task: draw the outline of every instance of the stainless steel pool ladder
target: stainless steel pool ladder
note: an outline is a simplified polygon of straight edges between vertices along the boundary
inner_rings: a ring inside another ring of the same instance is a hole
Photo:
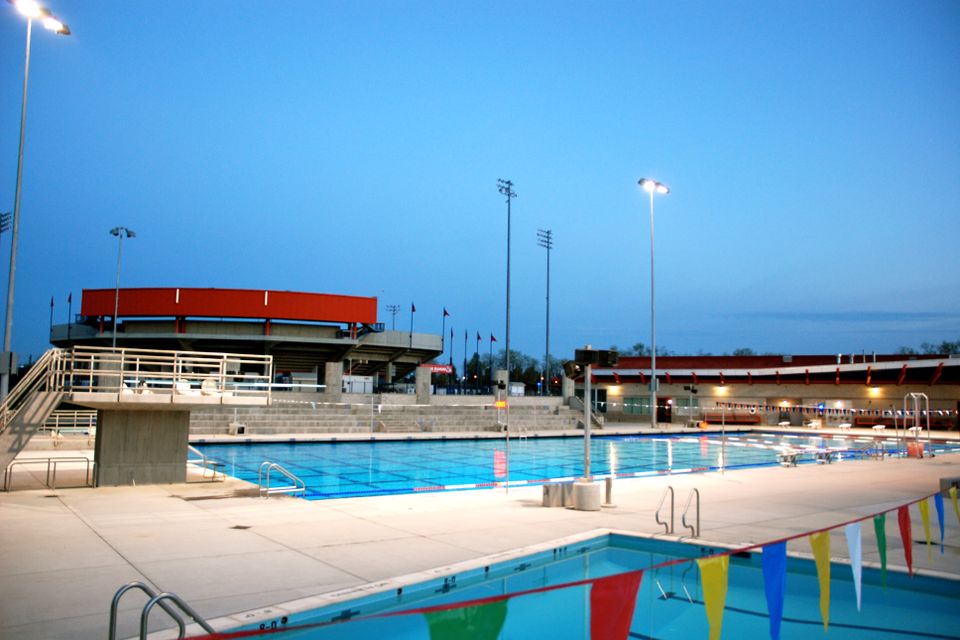
[[[301,495],[305,494],[306,489],[303,481],[280,465],[269,461],[265,461],[259,466],[258,477],[258,481],[259,493],[261,497],[268,497],[275,494],[287,494],[294,495],[299,493]],[[278,472],[290,481],[290,485],[271,487],[271,473],[274,471]]]
[[[688,496],[688,498],[682,514],[681,521],[683,527],[690,529],[692,538],[699,537],[700,531],[700,496],[698,488],[693,488]],[[696,513],[695,527],[688,524],[686,520],[687,514],[691,506],[694,496],[696,497],[695,506],[695,515]]]
[[[675,493],[672,486],[667,486],[661,498],[655,514],[655,521],[660,525],[665,526],[665,533],[670,534],[675,533]],[[700,533],[700,495],[698,489],[693,488],[688,496],[681,518],[682,526],[691,530],[692,537],[699,537]],[[670,499],[670,514],[669,521],[665,521],[661,519],[660,515],[668,495]],[[695,526],[688,524],[686,520],[687,514],[693,502],[694,497],[696,498],[695,505]]]
[[[207,633],[212,634],[216,633],[214,629],[194,610],[175,594],[166,592],[158,593],[144,583],[137,581],[133,581],[121,587],[115,594],[111,603],[108,640],[116,640],[117,615],[120,600],[124,594],[133,589],[138,589],[147,594],[150,598],[141,612],[140,630],[139,639],[145,640],[147,636],[149,615],[154,606],[159,605],[178,624],[178,639],[186,638],[186,625],[182,616],[166,601],[170,601],[202,627]]]
[[[667,486],[667,487],[662,496],[655,514],[655,520],[659,525],[663,525],[665,528],[665,533],[670,534],[674,532],[674,511],[675,493],[672,486]],[[663,507],[668,494],[670,497],[670,516],[669,523],[660,519],[660,513]]]
[[[187,462],[199,466],[203,469],[202,474],[202,478],[207,478],[207,472],[210,471],[212,473],[211,482],[218,480],[218,472],[220,475],[219,480],[224,481],[227,475],[222,470],[224,463],[212,460],[199,450],[193,446],[188,444],[188,452],[198,456],[194,459],[188,459]]]

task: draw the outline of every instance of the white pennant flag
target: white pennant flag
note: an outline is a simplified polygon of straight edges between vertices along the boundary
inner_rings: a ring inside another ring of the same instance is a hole
[[[860,523],[856,522],[845,526],[845,533],[853,578],[855,588],[858,612],[861,608],[861,584],[862,562],[861,527]]]

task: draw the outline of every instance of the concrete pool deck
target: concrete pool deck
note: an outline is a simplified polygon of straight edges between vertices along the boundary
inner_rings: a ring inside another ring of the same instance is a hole
[[[768,541],[836,524],[901,505],[938,490],[940,478],[960,476],[960,453],[928,459],[892,459],[823,465],[807,465],[618,480],[614,489],[615,508],[586,512],[542,507],[540,486],[519,488],[315,501],[251,496],[249,484],[232,479],[219,483],[64,489],[29,489],[0,494],[0,638],[106,638],[111,597],[120,586],[134,579],[176,594],[209,619],[454,564],[595,529],[614,529],[661,536],[663,529],[654,522],[654,512],[666,485],[676,488],[678,512],[692,486],[702,493],[701,540],[736,545]],[[931,507],[934,547],[931,564],[922,545],[915,545],[914,568],[960,575],[960,527],[948,501],[946,511],[946,554],[939,554],[935,511]],[[119,617],[118,638],[135,637],[144,600],[139,594],[126,597]],[[891,567],[904,565],[895,513],[887,516],[888,559]],[[864,562],[878,560],[871,526],[864,524]],[[923,543],[924,535],[917,508],[911,507],[914,540]],[[838,531],[832,546],[834,556],[845,556],[846,546]],[[151,629],[169,625],[165,614],[153,612]],[[790,552],[810,553],[804,539],[789,543]]]

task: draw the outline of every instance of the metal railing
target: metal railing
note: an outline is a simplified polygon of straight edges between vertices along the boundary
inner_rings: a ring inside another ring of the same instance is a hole
[[[216,634],[215,630],[194,610],[175,594],[166,592],[158,593],[142,582],[134,581],[123,586],[115,593],[111,604],[108,636],[108,640],[116,640],[117,617],[120,600],[124,594],[133,589],[137,589],[145,593],[150,599],[145,605],[141,614],[139,639],[144,640],[147,636],[149,615],[153,607],[159,605],[178,625],[178,640],[186,637],[185,621],[181,615],[165,601],[169,600],[174,603],[181,611],[189,616],[209,634]]]
[[[276,494],[303,495],[306,491],[305,483],[299,478],[277,463],[265,461],[260,466],[258,472],[258,481],[259,493],[261,497],[268,497]],[[291,484],[282,486],[275,487],[271,486],[271,474],[274,470],[289,480]]]
[[[670,534],[674,533],[674,503],[675,494],[672,486],[667,486],[661,498],[655,514],[655,520],[659,525],[663,525],[665,528],[665,533]],[[669,523],[660,519],[660,514],[668,494],[670,497],[670,516]]]
[[[188,455],[187,464],[193,464],[202,468],[202,478],[207,478],[208,470],[212,474],[210,478],[211,482],[218,481],[225,481],[226,475],[222,470],[224,463],[212,460],[202,452],[193,446],[188,444]],[[189,459],[189,453],[198,457]]]
[[[47,419],[41,429],[43,431],[82,433],[86,434],[97,427],[97,411],[92,409],[78,410],[63,410],[57,409]]]
[[[4,473],[3,492],[12,490],[13,469],[18,466],[23,466],[41,464],[46,464],[45,487],[55,491],[58,463],[70,463],[85,462],[84,486],[93,487],[93,473],[96,462],[84,456],[65,456],[63,457],[53,457],[15,460],[8,465]]]
[[[177,396],[209,396],[266,397],[269,401],[272,384],[272,356],[138,349],[116,349],[93,347],[77,347],[63,353],[60,379],[62,391],[79,392],[117,393],[124,396],[163,394]]]
[[[42,355],[9,393],[0,406],[0,433],[4,430],[11,422],[32,392],[37,391],[55,391],[59,390],[60,377],[59,373],[62,365],[62,358],[63,350],[54,348],[49,350]]]
[[[691,533],[691,537],[699,537],[700,533],[700,494],[698,488],[693,488],[688,496],[681,518],[681,522],[683,527],[690,529]],[[695,504],[695,526],[688,524],[686,520],[687,514],[691,506],[691,503],[695,496],[696,499]]]

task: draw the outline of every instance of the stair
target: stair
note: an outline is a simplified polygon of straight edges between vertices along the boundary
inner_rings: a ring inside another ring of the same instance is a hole
[[[5,469],[26,445],[29,440],[43,425],[59,404],[63,396],[63,392],[53,391],[33,391],[25,400],[11,421],[0,433],[0,470]]]

